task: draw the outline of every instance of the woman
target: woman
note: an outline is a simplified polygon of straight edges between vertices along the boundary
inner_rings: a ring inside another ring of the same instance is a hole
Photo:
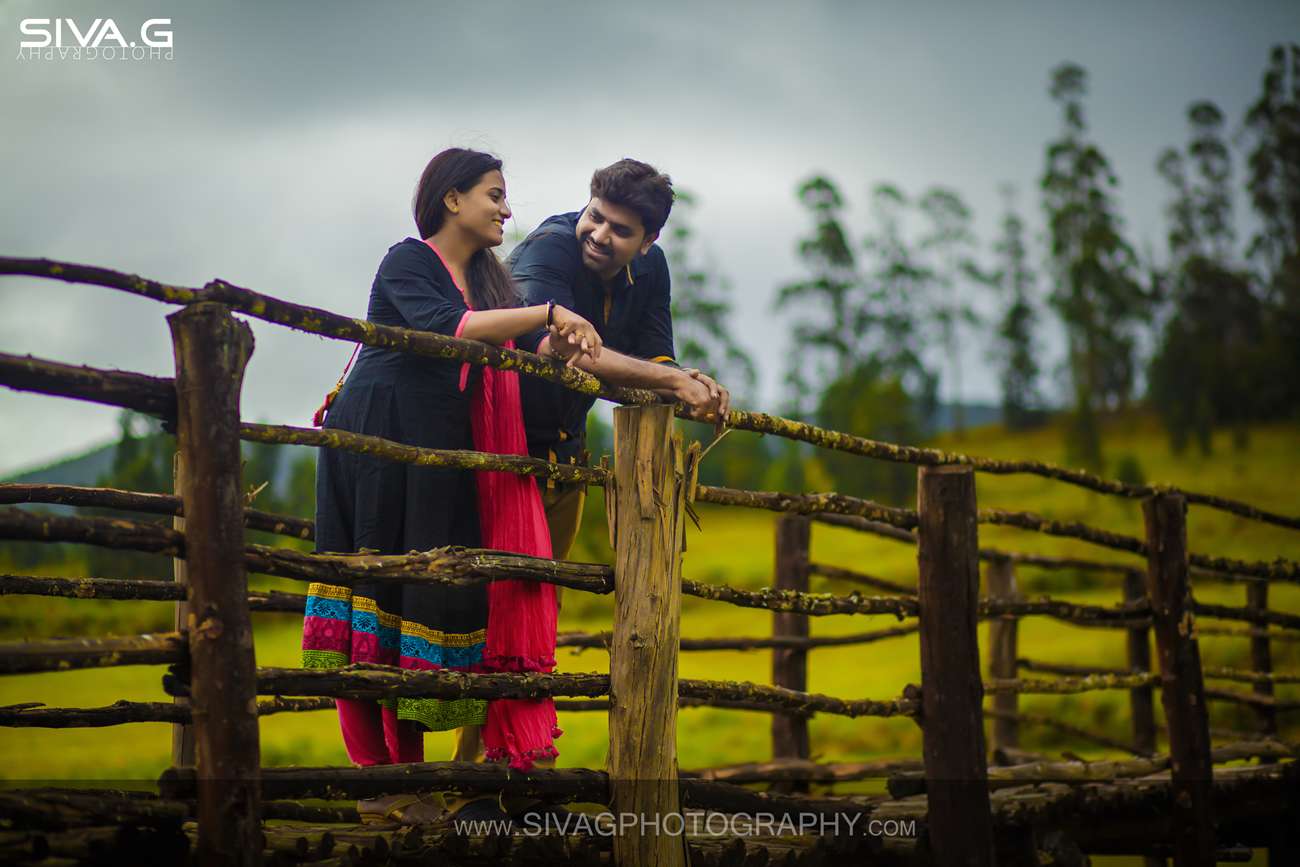
[[[572,363],[581,352],[598,355],[601,341],[590,322],[554,304],[521,307],[508,273],[489,249],[503,243],[504,221],[511,216],[500,161],[488,154],[453,147],[434,156],[419,179],[413,206],[421,240],[408,237],[389,249],[372,284],[367,317],[373,322],[507,345],[518,335],[550,327],[538,351]],[[498,670],[547,670],[554,665],[554,588],[511,581],[465,588],[369,581],[348,588],[316,582],[310,586],[303,634],[303,666],[329,669],[358,661],[413,669]],[[317,469],[316,551],[402,553],[451,545],[512,544],[523,531],[525,547],[547,536],[534,480],[488,472],[478,482],[470,471],[420,467],[324,448]],[[378,436],[417,447],[524,451],[516,374],[366,346],[328,408],[327,427]],[[492,715],[485,700],[403,697],[381,701],[338,699],[340,724],[349,759],[358,766],[423,761],[423,731],[465,727],[463,760],[475,758],[477,726],[485,726],[489,758],[507,758],[518,768],[554,751],[549,738],[555,736],[553,703],[497,702]],[[365,819],[431,819],[439,808],[404,798],[357,804]],[[518,630],[498,628],[522,617],[530,622],[533,645],[519,646]],[[517,739],[514,726],[533,727]],[[544,653],[548,627],[551,653]]]

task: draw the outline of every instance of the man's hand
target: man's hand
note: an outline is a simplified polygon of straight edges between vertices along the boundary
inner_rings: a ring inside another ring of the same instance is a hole
[[[726,420],[730,405],[730,398],[729,391],[706,374],[696,368],[684,368],[684,372],[709,388],[711,396],[716,403],[717,420],[720,425]]]
[[[717,422],[719,418],[718,411],[718,400],[708,386],[683,369],[672,390],[672,396],[686,407],[688,416],[697,421]]]

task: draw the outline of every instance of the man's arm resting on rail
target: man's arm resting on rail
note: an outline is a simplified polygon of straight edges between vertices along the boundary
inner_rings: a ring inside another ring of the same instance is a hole
[[[712,420],[711,413],[716,414],[718,405],[707,386],[675,366],[648,361],[619,353],[604,346],[598,358],[580,352],[573,365],[615,385],[651,389],[664,398],[685,404],[695,418]],[[538,348],[538,354],[565,357],[565,349],[554,352],[550,344],[553,339],[562,346],[562,339],[552,333],[543,338]]]

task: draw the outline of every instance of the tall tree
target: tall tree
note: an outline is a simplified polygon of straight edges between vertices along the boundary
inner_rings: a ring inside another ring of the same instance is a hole
[[[933,403],[935,378],[920,360],[917,310],[926,282],[924,271],[904,237],[900,220],[907,201],[895,187],[880,184],[872,193],[873,231],[866,241],[862,266],[842,222],[844,203],[838,189],[828,178],[817,176],[800,187],[800,198],[813,217],[813,232],[799,244],[799,253],[809,272],[807,279],[780,288],[776,307],[790,315],[794,344],[787,373],[790,406],[802,415],[810,410],[819,423],[861,435],[912,441],[918,438],[915,395]],[[841,490],[905,501],[911,497],[912,475],[888,466],[825,453],[816,458]],[[783,455],[783,461],[802,470],[805,453],[795,450]],[[787,476],[789,482],[803,484],[804,478],[797,472]]]
[[[1074,410],[1068,445],[1071,459],[1099,470],[1102,462],[1099,413],[1125,406],[1136,382],[1136,331],[1150,316],[1150,295],[1136,278],[1137,258],[1122,233],[1122,223],[1112,191],[1119,182],[1103,152],[1088,139],[1084,110],[1087,76],[1083,67],[1067,63],[1053,69],[1049,92],[1062,110],[1062,127],[1058,138],[1048,144],[1041,187],[1049,231],[1050,259],[1054,287],[1048,299],[1062,318],[1068,341],[1067,363],[1072,386]]]
[[[979,325],[979,318],[968,296],[968,290],[979,283],[980,275],[973,260],[975,237],[971,227],[972,214],[958,192],[942,187],[933,187],[918,200],[918,207],[926,222],[926,230],[920,242],[921,251],[929,257],[928,275],[934,291],[930,292],[929,315],[937,330],[951,377],[951,392],[954,403],[954,428],[959,435],[965,428],[962,381],[961,337],[964,328]]]
[[[1262,268],[1261,280],[1267,306],[1265,346],[1273,374],[1261,399],[1271,407],[1271,416],[1295,416],[1300,409],[1300,44],[1274,45],[1263,76],[1260,97],[1247,111],[1244,130],[1249,141],[1247,191],[1260,227],[1251,240],[1246,254]]]
[[[1036,276],[1029,266],[1024,223],[1016,209],[1014,189],[1007,184],[1002,190],[1005,206],[1000,235],[993,246],[998,268],[991,277],[1003,300],[1004,305],[997,327],[997,338],[993,355],[998,366],[1003,422],[1009,429],[1018,430],[1030,427],[1036,419],[1035,411],[1042,403],[1036,386],[1040,370],[1037,358],[1038,348],[1033,337],[1038,318],[1036,303]]]
[[[1192,103],[1187,113],[1191,136],[1185,152],[1170,148],[1160,154],[1156,166],[1172,192],[1168,206],[1170,263],[1161,281],[1169,288],[1164,322],[1149,370],[1149,396],[1167,428],[1174,451],[1181,451],[1193,436],[1204,453],[1210,453],[1213,429],[1220,424],[1231,424],[1238,444],[1246,444],[1246,422],[1257,414],[1257,382],[1260,365],[1259,345],[1263,334],[1262,306],[1252,290],[1250,274],[1233,266],[1234,235],[1231,190],[1231,154],[1223,135],[1224,114],[1211,102]]]
[[[678,360],[683,366],[699,368],[728,386],[737,402],[744,402],[752,393],[756,380],[756,370],[752,358],[736,339],[729,322],[733,312],[730,283],[698,250],[693,218],[698,203],[688,191],[678,190],[666,245],[673,286],[672,313]]]
[[[898,378],[905,391],[917,402],[918,418],[928,418],[934,411],[937,400],[938,375],[925,363],[921,350],[924,340],[922,330],[927,312],[935,306],[930,290],[935,282],[934,273],[908,240],[904,223],[910,204],[907,198],[895,185],[885,183],[873,187],[870,205],[873,226],[864,243],[872,267],[867,276],[866,304],[854,312],[855,327],[861,332],[864,349],[858,356],[874,363],[882,375]]]
[[[825,176],[813,176],[798,189],[798,197],[813,219],[813,232],[798,243],[798,255],[809,271],[808,278],[780,287],[775,304],[776,310],[792,314],[791,334],[796,349],[788,354],[786,372],[787,402],[795,414],[804,414],[816,400],[816,392],[811,383],[834,380],[847,373],[865,328],[864,311],[855,311],[855,301],[863,286],[856,257],[843,224],[844,201],[836,185]]]

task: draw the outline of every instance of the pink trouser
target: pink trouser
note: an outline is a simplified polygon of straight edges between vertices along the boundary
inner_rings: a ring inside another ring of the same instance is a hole
[[[354,700],[338,698],[336,702],[344,742],[349,758],[355,765],[366,766],[423,761],[424,751],[423,726],[414,720],[399,720],[394,709],[382,706],[374,700]]]

